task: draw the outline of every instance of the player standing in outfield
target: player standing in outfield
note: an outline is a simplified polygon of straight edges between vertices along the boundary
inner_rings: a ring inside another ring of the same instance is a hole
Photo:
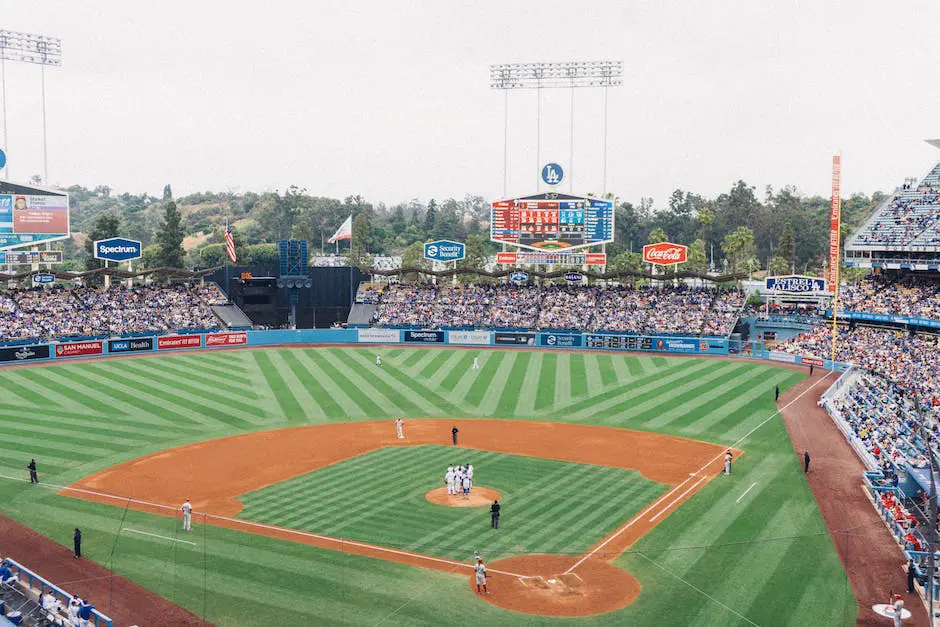
[[[191,526],[191,522],[192,506],[189,498],[187,498],[183,505],[182,505],[180,509],[183,513],[183,531],[192,531]]]
[[[482,594],[489,595],[486,580],[488,576],[482,556],[477,556],[477,562],[474,567],[475,573],[475,580],[477,592],[479,595],[482,587]]]
[[[479,360],[478,357],[474,357],[472,365],[472,369],[475,370],[480,368],[479,364]]]
[[[403,428],[404,420],[400,417],[395,419],[395,423],[397,436],[398,439],[404,439]]]
[[[380,354],[376,354],[376,366],[377,366],[381,367],[382,363]]]
[[[731,466],[732,460],[732,455],[730,450],[726,452],[724,460],[724,475],[730,475]]]

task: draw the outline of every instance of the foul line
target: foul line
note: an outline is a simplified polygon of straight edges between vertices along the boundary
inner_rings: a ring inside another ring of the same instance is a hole
[[[726,453],[721,452],[684,480],[643,510],[614,532],[598,545],[584,555],[571,567],[564,574],[569,574],[601,550],[651,511],[672,494],[680,489],[693,478],[705,470],[713,463],[721,459]],[[785,405],[777,410],[729,446],[724,448],[734,448],[771,420],[780,414],[821,383],[829,378],[834,372],[830,371],[810,386]]]
[[[176,542],[180,542],[194,546],[196,546],[195,542],[188,541],[169,537],[129,528],[123,528],[122,531],[127,532],[135,533],[148,536],[159,538]]]
[[[757,482],[754,482],[751,486],[746,489],[738,498],[735,503],[739,503],[750,490],[757,485]]]
[[[280,527],[261,523],[202,512],[193,511],[192,514],[227,522],[233,524],[311,538],[323,541],[397,555],[404,556],[417,560],[421,560],[465,568],[473,569],[473,565],[416,553],[366,543],[327,536],[309,532]],[[39,483],[38,486],[64,491],[68,491],[91,495],[118,501],[132,503],[174,512],[178,512],[179,508],[143,500],[120,496],[102,492],[47,483]],[[525,578],[530,576],[494,569],[487,569],[491,572],[519,578]],[[27,479],[0,474],[0,478],[25,483]]]
[[[662,509],[656,515],[649,519],[649,522],[654,522],[661,516],[667,513],[671,507],[683,499],[687,495],[698,487],[708,477],[703,477],[677,497]]]

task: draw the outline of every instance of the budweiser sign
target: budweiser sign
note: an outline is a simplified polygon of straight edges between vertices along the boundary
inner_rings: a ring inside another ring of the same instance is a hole
[[[643,261],[649,263],[659,265],[673,265],[686,262],[688,249],[687,246],[665,242],[646,245],[643,248]]]
[[[205,345],[208,347],[213,346],[242,345],[247,344],[247,333],[243,332],[233,333],[211,334],[206,335]]]

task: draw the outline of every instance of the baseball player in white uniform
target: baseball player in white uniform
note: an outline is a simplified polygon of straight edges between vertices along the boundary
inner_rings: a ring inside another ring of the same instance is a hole
[[[452,495],[456,494],[456,482],[455,484],[456,475],[453,466],[449,466],[445,474],[444,479],[447,486],[447,494]]]
[[[463,495],[469,495],[471,491],[471,481],[468,475],[464,474],[462,482],[463,490]]]
[[[732,459],[732,455],[730,451],[728,451],[725,456],[724,461],[724,475],[730,475]]]
[[[192,506],[190,500],[187,498],[183,505],[182,505],[180,509],[183,514],[183,531],[192,531],[191,526],[191,522]]]
[[[376,354],[376,366],[380,366],[379,367],[382,365],[381,358],[380,354]]]
[[[395,423],[397,436],[398,439],[404,439],[403,428],[404,420],[400,417],[395,419]]]
[[[472,369],[476,370],[480,368],[479,363],[479,361],[478,357],[474,357],[472,365]]]
[[[482,594],[488,595],[487,585],[486,580],[488,576],[482,556],[477,556],[475,565],[474,566],[476,587],[478,593],[481,593],[481,586],[482,588]]]
[[[79,623],[78,611],[80,603],[80,601],[76,595],[73,596],[69,601],[67,610],[67,614],[71,625],[78,625]]]

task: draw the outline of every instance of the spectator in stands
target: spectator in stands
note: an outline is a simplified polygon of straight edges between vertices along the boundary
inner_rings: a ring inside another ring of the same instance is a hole
[[[18,576],[14,574],[7,561],[4,559],[0,564],[0,585],[5,586],[11,586],[18,583]]]
[[[78,615],[81,627],[89,627],[92,617],[92,613],[95,607],[86,600],[82,599],[78,609]]]

